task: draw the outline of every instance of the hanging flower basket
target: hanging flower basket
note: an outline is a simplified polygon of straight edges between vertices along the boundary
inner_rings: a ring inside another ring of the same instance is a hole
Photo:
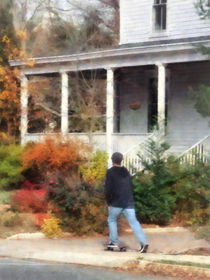
[[[137,110],[141,107],[141,103],[139,102],[135,102],[137,103],[133,103],[129,105],[129,108],[133,110]]]

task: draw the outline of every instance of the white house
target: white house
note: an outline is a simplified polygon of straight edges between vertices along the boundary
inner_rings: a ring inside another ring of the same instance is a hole
[[[22,85],[21,104],[22,111],[21,122],[21,135],[22,143],[32,140],[36,141],[42,139],[47,133],[28,133],[27,127],[28,123],[27,111],[28,101],[28,91],[27,84],[30,77],[37,75],[59,74],[61,81],[61,134],[68,137],[73,136],[87,139],[87,135],[83,133],[69,133],[69,119],[68,112],[71,108],[71,104],[67,104],[71,93],[70,82],[72,73],[76,71],[91,71],[96,70],[104,74],[106,85],[106,132],[95,132],[93,136],[95,146],[107,150],[110,154],[114,151],[119,151],[129,156],[138,149],[140,142],[142,147],[152,132],[152,128],[158,124],[161,133],[165,133],[168,141],[171,145],[171,151],[180,154],[202,142],[208,140],[210,130],[208,118],[203,118],[195,109],[189,94],[189,87],[195,88],[202,83],[210,85],[210,62],[207,56],[201,54],[196,50],[199,44],[210,45],[210,21],[206,19],[200,19],[195,8],[195,0],[120,0],[120,46],[107,50],[102,50],[93,52],[59,56],[35,58],[35,66],[31,68],[24,62],[12,61],[11,65],[21,67],[22,75],[21,81]],[[203,150],[203,145],[198,147]]]

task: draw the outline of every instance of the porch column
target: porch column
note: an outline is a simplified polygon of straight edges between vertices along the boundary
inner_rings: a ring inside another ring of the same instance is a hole
[[[107,84],[106,103],[106,149],[108,153],[109,157],[109,161],[108,164],[109,168],[111,165],[111,160],[110,158],[113,152],[113,146],[112,135],[114,131],[114,69],[110,68],[108,69],[107,70]]]
[[[61,72],[61,132],[62,136],[66,136],[68,133],[68,74],[65,72]]]
[[[166,89],[166,65],[161,63],[156,64],[156,65],[158,68],[158,125],[159,129],[162,134],[165,134],[165,111],[166,103],[165,105]]]
[[[21,95],[20,99],[21,103],[21,119],[20,124],[21,140],[21,144],[24,144],[26,140],[25,138],[27,133],[28,119],[28,84],[28,80],[26,76],[22,73],[20,76],[21,88]]]

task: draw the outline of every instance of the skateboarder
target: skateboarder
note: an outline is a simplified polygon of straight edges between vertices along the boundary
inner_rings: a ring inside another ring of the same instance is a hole
[[[130,174],[126,168],[121,166],[121,163],[123,159],[123,155],[117,152],[112,155],[112,160],[113,166],[108,170],[106,175],[105,190],[105,195],[107,203],[109,207],[109,214],[108,218],[109,232],[110,243],[106,245],[110,248],[114,248],[119,247],[119,243],[117,227],[117,218],[120,213],[123,213],[132,229],[136,237],[140,244],[139,253],[146,253],[148,248],[148,243],[145,235],[142,229],[140,224],[136,218],[134,206],[133,191],[133,186],[131,180]]]

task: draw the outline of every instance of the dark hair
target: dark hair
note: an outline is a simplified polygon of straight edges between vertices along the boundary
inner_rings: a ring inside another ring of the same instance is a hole
[[[121,163],[123,159],[123,155],[121,153],[117,152],[113,153],[113,154],[111,158],[113,163],[116,164],[121,164]]]

